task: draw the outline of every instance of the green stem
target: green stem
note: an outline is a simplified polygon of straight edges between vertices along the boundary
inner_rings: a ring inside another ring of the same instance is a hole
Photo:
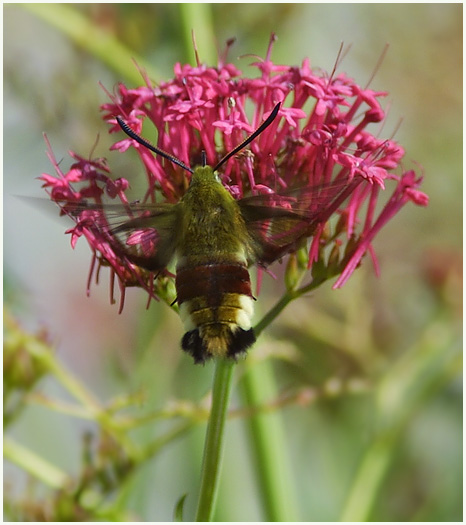
[[[265,513],[265,521],[276,522],[282,522],[299,521],[297,514],[297,506],[287,450],[287,442],[283,426],[281,415],[276,413],[260,413],[249,419],[253,461],[256,467],[256,474]],[[253,364],[248,370],[241,382],[244,404],[250,407],[259,406],[276,397],[277,391],[271,362],[265,361],[258,364]]]
[[[252,454],[255,459],[256,473],[260,488],[265,513],[267,521],[297,521],[297,506],[295,502],[291,471],[286,451],[286,441],[280,414],[270,414],[258,413],[250,418],[249,422],[250,428]],[[277,395],[273,371],[270,365],[262,362],[259,366],[250,366],[242,381],[242,394],[244,404],[249,407],[260,406]],[[255,327],[254,331],[257,337],[268,326],[273,322],[289,303],[321,285],[327,278],[314,278],[310,283],[298,289],[289,289],[277,303],[272,307]],[[301,278],[295,282],[299,283]]]
[[[224,444],[224,430],[231,388],[233,373],[235,361],[226,359],[217,359],[216,361],[213,387],[212,394],[212,406],[207,428],[204,450],[200,492],[196,516],[196,521],[202,521],[207,522],[212,520],[219,483]]]
[[[30,352],[43,363],[68,392],[80,402],[84,411],[88,414],[89,418],[94,420],[120,444],[131,458],[136,459],[139,457],[140,451],[127,436],[125,430],[119,427],[115,422],[111,414],[106,411],[92,393],[63,366],[58,361],[45,344],[31,340],[28,346]]]
[[[372,443],[366,452],[353,483],[341,516],[340,522],[363,522],[369,520],[369,515],[382,483],[386,472],[392,457],[393,446],[395,438],[390,435],[382,435]]]
[[[51,487],[58,490],[64,487],[69,478],[65,473],[33,452],[29,449],[19,444],[5,436],[3,442],[3,448],[4,458],[14,463],[27,472]]]
[[[451,381],[453,377],[461,374],[462,367],[459,361],[461,356],[461,347],[450,327],[438,319],[428,324],[424,333],[413,347],[406,350],[379,381],[375,396],[376,402],[375,421],[377,432],[372,442],[366,450],[357,471],[342,512],[341,521],[356,522],[368,521],[393,458],[395,453],[397,442],[412,422],[413,416],[418,409],[426,404],[426,400]]]
[[[254,332],[257,338],[260,333],[272,323],[285,308],[289,303],[316,288],[326,281],[327,277],[324,278],[314,279],[308,284],[296,290],[288,290],[283,296],[265,315],[254,328]]]
[[[141,75],[134,65],[135,61],[140,67],[144,68],[152,79],[160,77],[151,64],[146,62],[143,58],[136,56],[135,52],[130,50],[121,43],[114,35],[95,24],[73,7],[67,4],[35,3],[33,4],[22,4],[23,9],[27,10],[62,32],[77,45],[84,49],[91,55],[99,59],[118,75],[137,85],[141,84]]]
[[[213,28],[212,9],[210,5],[205,3],[180,3],[178,5],[182,27],[182,32],[184,41],[184,45],[188,59],[191,63],[196,64],[196,59],[193,44],[193,33],[195,40],[200,61],[213,66],[217,63],[217,54],[214,47],[216,40],[215,33]]]

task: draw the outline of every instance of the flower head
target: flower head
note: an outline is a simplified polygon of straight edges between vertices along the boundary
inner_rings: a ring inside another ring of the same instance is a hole
[[[235,199],[256,195],[290,195],[290,189],[297,188],[307,197],[306,213],[312,216],[312,239],[308,253],[308,268],[312,270],[317,261],[338,276],[335,287],[343,286],[367,251],[375,259],[371,243],[384,224],[409,201],[422,206],[427,205],[428,197],[418,189],[422,179],[412,171],[398,172],[404,149],[394,141],[378,138],[368,130],[369,125],[384,121],[384,112],[379,101],[387,94],[361,87],[345,74],[331,75],[311,68],[307,59],[299,66],[276,65],[271,61],[272,37],[265,60],[258,59],[254,64],[259,73],[255,78],[247,78],[223,57],[217,67],[175,64],[173,80],[154,86],[145,78],[145,85],[131,90],[121,83],[116,95],[110,95],[110,102],[102,106],[104,119],[111,125],[110,133],[121,131],[115,116],[120,116],[136,133],[141,134],[143,120],[148,119],[158,133],[156,146],[192,168],[201,164],[204,154],[208,165],[213,166],[263,123],[277,103],[281,103],[277,118],[245,149],[227,161],[219,171],[220,180]],[[167,281],[159,280],[154,284],[154,273],[142,268],[126,255],[120,244],[115,242],[115,230],[111,224],[112,204],[102,211],[104,200],[119,204],[126,221],[135,220],[134,207],[129,205],[127,193],[129,182],[124,179],[112,179],[107,164],[102,159],[87,160],[72,153],[75,162],[67,173],[63,174],[49,149],[49,154],[58,176],[43,174],[41,178],[50,195],[76,223],[70,231],[73,247],[80,235],[86,238],[94,254],[91,276],[96,264],[109,266],[118,279],[123,293],[126,286],[141,286],[152,297],[160,296]],[[135,148],[145,169],[147,188],[139,201],[140,213],[144,215],[144,205],[152,203],[176,203],[183,197],[189,185],[191,173],[152,152],[126,136],[111,148],[124,153],[130,146]],[[136,228],[126,240],[127,245],[139,245],[142,252],[156,249],[158,240],[157,231]],[[378,200],[382,194],[389,194],[381,208]],[[325,247],[330,247],[331,255],[325,260]],[[331,230],[328,222],[333,216],[337,217]],[[171,275],[165,270],[161,275],[171,279]]]

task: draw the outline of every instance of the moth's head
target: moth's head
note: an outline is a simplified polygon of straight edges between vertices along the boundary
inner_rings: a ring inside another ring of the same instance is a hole
[[[131,138],[148,149],[157,154],[172,162],[178,166],[192,174],[190,187],[197,184],[210,184],[215,183],[222,184],[217,174],[217,170],[232,157],[251,142],[271,124],[277,115],[281,105],[278,102],[268,117],[257,130],[253,133],[240,144],[227,154],[218,162],[214,168],[206,165],[206,153],[202,150],[202,166],[192,169],[179,159],[155,146],[135,133],[118,115],[116,119],[123,131]]]
[[[199,166],[194,169],[192,176],[191,175],[190,187],[196,185],[206,185],[215,183],[219,184],[221,183],[217,173],[209,166]]]

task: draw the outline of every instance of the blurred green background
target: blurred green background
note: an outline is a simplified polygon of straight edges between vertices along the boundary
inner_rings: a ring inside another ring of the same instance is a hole
[[[191,4],[191,15],[178,4],[66,4],[97,27],[78,42],[64,32],[76,26],[69,13],[52,25],[25,5],[4,5],[4,299],[7,307],[29,331],[46,328],[57,349],[58,358],[103,402],[117,395],[145,390],[149,407],[161,408],[174,399],[200,400],[210,389],[213,366],[195,367],[178,346],[183,331],[180,321],[164,304],[153,304],[147,312],[142,291],[129,289],[123,314],[110,304],[106,271],[87,299],[85,289],[91,254],[83,240],[73,252],[63,232],[70,225],[53,211],[46,213],[18,199],[16,195],[41,196],[39,174],[53,170],[46,158],[42,132],[46,131],[58,159],[68,166],[67,150],[89,155],[100,133],[93,156],[106,156],[115,176],[136,177],[142,174],[135,156],[107,152],[112,141],[100,117],[99,105],[107,100],[99,81],[111,92],[118,80],[135,87],[137,74],[130,57],[150,66],[155,81],[171,78],[174,62],[193,61],[188,28],[195,27],[201,60],[213,60],[228,38],[237,37],[229,58],[246,73],[251,73],[249,54],[264,56],[272,31],[278,35],[271,58],[277,63],[298,64],[308,55],[311,65],[331,72],[341,43],[353,45],[339,68],[365,86],[387,42],[391,48],[370,87],[388,91],[389,116],[381,135],[390,137],[402,117],[403,121],[394,138],[406,148],[405,169],[416,166],[426,175],[423,190],[431,196],[427,209],[407,205],[379,235],[374,244],[382,274],[377,280],[368,259],[342,290],[332,292],[330,284],[292,304],[263,335],[251,353],[256,359],[272,353],[279,394],[311,393],[311,402],[290,404],[282,409],[298,514],[303,521],[338,521],[364,470],[364,460],[380,435],[394,439],[369,515],[371,521],[462,521],[462,417],[461,342],[462,250],[461,246],[462,144],[462,6],[458,4]],[[194,508],[202,455],[204,425],[200,425],[166,448],[140,471],[129,492],[127,508],[142,520],[169,521],[179,496],[187,492],[186,514]],[[79,471],[81,435],[95,425],[30,403],[9,430],[11,436],[68,473]],[[230,421],[217,517],[219,521],[262,521],[244,421],[240,418]],[[266,276],[257,309],[257,321],[279,299],[283,284]],[[24,497],[28,480],[16,467],[5,464],[6,498]],[[105,60],[88,49],[110,36],[130,50],[127,56],[116,54]],[[38,386],[48,397],[68,399],[51,377]],[[143,428],[141,439],[158,434],[160,423]],[[132,69],[135,79],[124,78]],[[47,492],[38,487],[38,497]]]

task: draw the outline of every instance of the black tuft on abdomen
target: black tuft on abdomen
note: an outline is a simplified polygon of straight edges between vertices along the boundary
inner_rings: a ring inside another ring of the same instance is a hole
[[[207,350],[207,348],[204,339],[200,336],[199,329],[194,329],[184,334],[181,344],[183,350],[193,357],[195,364],[202,364],[214,356]],[[245,330],[238,327],[233,331],[231,333],[226,356],[235,359],[255,343],[256,339],[253,329]]]

